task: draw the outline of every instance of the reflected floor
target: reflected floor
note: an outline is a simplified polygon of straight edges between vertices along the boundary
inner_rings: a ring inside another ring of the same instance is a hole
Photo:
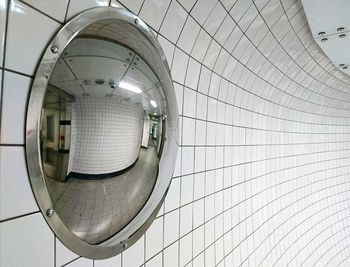
[[[76,235],[90,244],[97,244],[109,238],[123,228],[138,212],[146,202],[153,189],[157,174],[158,158],[154,147],[148,147],[148,149],[141,148],[139,158],[131,169],[124,173],[116,177],[99,180],[89,180],[70,178],[64,183],[48,178],[46,181],[54,206],[55,211],[67,227]]]

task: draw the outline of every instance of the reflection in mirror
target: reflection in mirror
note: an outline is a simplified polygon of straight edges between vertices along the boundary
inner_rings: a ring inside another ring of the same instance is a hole
[[[147,201],[152,191],[157,178],[159,161],[164,141],[166,115],[161,86],[156,75],[140,56],[128,48],[107,39],[97,39],[87,35],[75,38],[61,54],[49,81],[41,114],[40,139],[41,158],[45,180],[55,211],[66,226],[77,236],[89,244],[99,244],[117,233],[134,218]]]

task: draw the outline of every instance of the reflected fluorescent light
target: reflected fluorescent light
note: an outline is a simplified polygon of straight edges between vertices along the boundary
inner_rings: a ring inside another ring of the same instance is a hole
[[[151,100],[150,103],[152,106],[156,108],[157,107],[157,103],[153,100]]]
[[[153,115],[157,115],[157,113],[153,113]]]
[[[140,94],[142,91],[141,89],[136,86],[130,84],[125,82],[120,82],[119,85],[119,87],[133,92],[136,93]]]

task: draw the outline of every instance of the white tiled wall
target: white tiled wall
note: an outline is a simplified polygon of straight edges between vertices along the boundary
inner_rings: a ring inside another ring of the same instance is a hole
[[[42,50],[59,27],[74,14],[97,5],[118,5],[118,1],[18,1],[1,0],[0,4],[1,12],[0,34],[5,33],[2,68],[1,157],[1,183],[0,266],[94,266],[192,266],[275,266],[350,265],[350,259],[350,179],[350,79],[334,67],[312,39],[300,0],[166,0],[119,0],[121,4],[141,17],[156,33],[171,67],[180,114],[181,140],[174,176],[164,207],[151,227],[141,239],[123,253],[109,260],[93,261],[78,257],[64,247],[47,227],[35,204],[27,179],[23,158],[24,148],[23,131],[25,109],[30,83]]]
[[[89,97],[78,97],[72,104],[72,139],[70,151],[70,156],[69,171],[86,174],[102,174],[111,173],[125,169],[134,163],[138,157],[141,146],[141,140],[143,132],[143,110],[142,106],[121,101],[115,97]]]

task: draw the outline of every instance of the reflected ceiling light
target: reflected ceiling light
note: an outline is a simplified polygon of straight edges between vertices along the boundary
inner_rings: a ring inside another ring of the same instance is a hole
[[[140,94],[142,91],[141,89],[135,86],[125,82],[120,82],[119,85],[119,87],[133,92],[136,93]]]
[[[96,79],[95,82],[97,85],[103,85],[105,83],[104,79]]]
[[[152,106],[156,108],[157,107],[157,103],[153,100],[151,100],[150,103]]]

